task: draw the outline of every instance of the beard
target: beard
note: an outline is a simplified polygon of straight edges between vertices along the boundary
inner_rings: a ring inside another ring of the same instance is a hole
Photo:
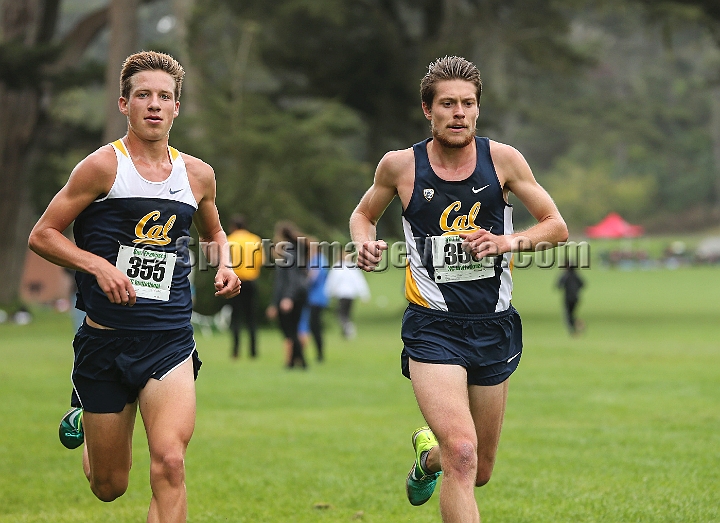
[[[437,141],[441,146],[448,148],[462,148],[468,146],[473,140],[475,135],[476,129],[474,125],[468,129],[468,134],[459,136],[451,135],[449,137],[441,134],[435,126],[431,123],[431,130],[433,139]]]

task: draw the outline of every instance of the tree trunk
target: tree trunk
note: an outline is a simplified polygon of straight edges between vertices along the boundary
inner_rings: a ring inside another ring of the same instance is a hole
[[[187,40],[187,28],[193,8],[194,0],[172,0],[172,7],[173,13],[176,19],[175,36],[175,40],[178,50],[178,54],[177,58],[185,70],[185,77],[183,84],[181,98],[182,101],[181,110],[183,114],[192,116],[198,113],[197,105],[195,97],[196,75],[193,65],[190,60],[190,55]]]
[[[32,218],[29,212],[29,195],[27,190],[25,160],[37,119],[38,103],[38,94],[33,89],[11,90],[0,84],[0,119],[2,123],[0,134],[0,197],[0,235],[2,247],[0,251],[0,293],[0,304],[7,304],[13,302],[18,294],[23,265],[27,249],[27,240],[32,224]]]
[[[106,120],[103,138],[105,143],[113,141],[124,135],[127,130],[127,119],[118,109],[119,87],[119,78],[122,64],[127,57],[137,50],[138,34],[137,10],[139,5],[139,0],[111,0],[109,13],[110,33],[110,44],[105,76],[106,95],[105,110]]]
[[[17,302],[21,277],[27,249],[27,238],[35,217],[31,202],[29,175],[29,154],[37,135],[43,94],[44,82],[24,82],[18,81],[0,82],[0,242],[0,305],[11,305]],[[0,44],[14,43],[26,49],[30,58],[35,47],[50,42],[56,27],[60,0],[0,0]],[[24,68],[37,68],[37,78],[42,78],[43,73],[56,74],[77,64],[85,49],[108,22],[108,8],[101,8],[85,16],[64,38],[62,52],[54,63],[24,62]],[[118,78],[121,61],[134,50],[117,52],[120,43],[110,47],[118,54],[110,83],[114,99],[114,114],[119,114],[117,109]],[[113,0],[114,7],[122,14],[135,20],[138,0],[119,1]],[[119,136],[125,133],[125,121],[120,114],[123,125]],[[123,25],[117,32],[122,35],[126,30]],[[137,38],[133,36],[133,46]]]
[[[17,299],[23,265],[27,249],[27,238],[32,225],[32,217],[28,184],[27,154],[38,120],[40,97],[40,88],[36,85],[10,85],[0,82],[0,178],[0,253],[0,304],[11,304]],[[36,0],[15,0],[0,3],[0,43],[15,42],[28,49],[40,42],[46,42],[50,39],[55,23],[44,15],[57,16],[57,2]]]

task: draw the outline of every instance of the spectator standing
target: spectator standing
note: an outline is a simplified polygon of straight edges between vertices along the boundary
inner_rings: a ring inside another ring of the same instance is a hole
[[[299,335],[303,346],[307,346],[310,334],[312,335],[316,349],[318,363],[324,361],[324,343],[322,315],[329,304],[329,299],[325,291],[326,283],[329,271],[328,261],[322,252],[316,239],[310,237],[308,245],[310,258],[308,268],[308,298],[307,303],[302,312],[299,327]]]
[[[326,292],[329,297],[338,299],[338,315],[341,327],[343,337],[350,340],[356,336],[356,328],[352,319],[352,310],[354,301],[359,298],[364,301],[368,301],[370,297],[370,291],[361,269],[349,266],[344,262],[338,267],[333,267],[329,272],[326,284]]]
[[[584,285],[584,282],[578,274],[575,265],[569,264],[564,271],[557,283],[558,288],[563,290],[564,294],[564,312],[566,324],[571,335],[578,335],[584,328],[584,324],[581,320],[577,319],[575,313],[579,300],[580,291]]]
[[[230,246],[230,253],[233,269],[243,285],[241,293],[229,300],[232,310],[230,325],[232,336],[231,357],[236,360],[239,355],[241,329],[243,322],[248,331],[250,344],[249,353],[251,358],[257,358],[257,327],[256,314],[258,294],[257,281],[260,275],[262,263],[262,252],[261,237],[247,230],[245,217],[241,215],[235,215],[232,219],[231,232],[228,237],[228,242]]]
[[[287,368],[301,367],[306,369],[307,365],[303,352],[303,347],[299,337],[298,330],[301,314],[307,299],[308,280],[307,273],[307,244],[306,239],[292,222],[283,221],[277,224],[275,230],[275,251],[276,255],[275,262],[275,278],[272,304],[267,308],[266,314],[269,319],[277,318],[284,337]]]

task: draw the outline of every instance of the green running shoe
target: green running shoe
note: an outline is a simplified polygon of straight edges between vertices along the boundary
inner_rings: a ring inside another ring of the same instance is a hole
[[[422,469],[421,462],[421,456],[423,452],[428,451],[439,444],[429,427],[425,426],[418,429],[413,433],[412,440],[416,455],[416,458],[406,480],[406,492],[409,502],[414,506],[418,506],[423,504],[429,500],[433,493],[439,476],[442,472],[431,473],[427,473]]]
[[[62,444],[69,449],[75,449],[84,443],[84,436],[82,424],[82,409],[73,407],[66,412],[61,421],[59,428],[59,437]]]

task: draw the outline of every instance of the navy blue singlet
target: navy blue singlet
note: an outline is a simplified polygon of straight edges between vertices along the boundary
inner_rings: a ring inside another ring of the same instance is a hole
[[[409,302],[430,309],[469,314],[483,314],[506,311],[510,306],[512,287],[510,253],[476,262],[460,249],[457,234],[482,228],[496,235],[511,234],[513,230],[512,219],[512,206],[505,202],[502,189],[491,158],[488,138],[476,137],[477,161],[475,169],[469,177],[460,181],[446,181],[438,177],[432,169],[427,152],[428,139],[413,146],[415,161],[415,178],[412,196],[402,218],[409,260],[406,272],[405,294]]]
[[[77,272],[78,296],[77,308],[86,311],[89,318],[102,325],[117,329],[144,330],[168,330],[189,325],[192,311],[191,290],[189,276],[191,268],[179,255],[174,259],[178,249],[178,240],[189,237],[192,218],[198,206],[190,187],[186,167],[181,154],[173,148],[168,149],[173,166],[170,176],[162,182],[151,182],[142,177],[135,167],[123,142],[118,140],[111,144],[116,152],[118,167],[115,182],[107,195],[96,200],[80,213],[74,224],[74,235],[77,246],[104,258],[127,274],[139,296],[133,307],[111,303],[92,274]]]

